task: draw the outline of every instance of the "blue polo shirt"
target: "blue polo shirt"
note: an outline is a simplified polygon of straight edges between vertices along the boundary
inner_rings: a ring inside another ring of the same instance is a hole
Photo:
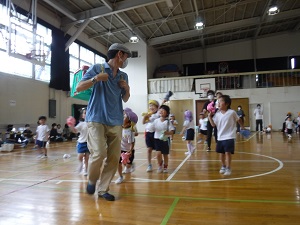
[[[90,98],[88,104],[86,115],[86,122],[95,122],[103,124],[110,126],[123,125],[123,112],[122,97],[125,93],[125,90],[120,88],[118,83],[120,79],[124,79],[128,84],[128,78],[127,74],[119,70],[118,71],[116,76],[114,78],[111,68],[106,62],[104,65],[105,72],[109,75],[107,81],[100,81],[94,84],[92,93]],[[89,69],[82,78],[81,82],[90,79],[101,72],[102,72],[101,64],[95,64],[89,68]]]

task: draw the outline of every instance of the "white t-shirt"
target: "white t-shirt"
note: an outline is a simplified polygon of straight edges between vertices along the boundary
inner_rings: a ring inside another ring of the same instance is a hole
[[[164,132],[168,130],[168,131],[175,130],[175,129],[171,122],[168,120],[161,121],[161,118],[156,119],[153,123],[154,129],[155,130],[154,137],[155,139],[159,139],[162,135]]]
[[[222,110],[217,111],[213,118],[213,120],[216,125],[218,130],[217,135],[218,133],[218,140],[222,141],[223,140],[235,139],[236,137],[236,123],[239,118],[237,114],[234,110],[230,109],[228,109],[224,114],[220,111]]]
[[[129,151],[131,147],[131,144],[135,142],[135,132],[132,131],[131,128],[123,128],[122,131],[121,149],[123,151]]]
[[[146,132],[154,132],[153,122],[158,118],[160,117],[160,116],[159,112],[156,113],[151,115],[149,119],[149,123],[148,121],[145,128]]]
[[[185,120],[183,124],[183,128],[184,127],[187,129],[185,130],[190,129],[194,129],[195,128],[193,120],[192,121],[186,120]]]
[[[261,119],[263,119],[263,111],[260,107],[260,109],[256,108],[254,111],[254,113],[256,120]]]
[[[293,129],[293,121],[291,121],[287,120],[286,123],[286,128],[289,129]]]
[[[75,128],[80,134],[77,141],[80,143],[82,143],[87,142],[88,134],[88,129],[87,122],[83,121],[81,122],[79,122]]]
[[[47,141],[48,139],[48,133],[50,130],[48,126],[49,125],[40,125],[37,127],[36,134],[37,132],[36,139],[39,141]]]
[[[207,130],[208,117],[207,119],[207,117],[203,119],[199,119],[199,123],[201,131],[202,130]]]

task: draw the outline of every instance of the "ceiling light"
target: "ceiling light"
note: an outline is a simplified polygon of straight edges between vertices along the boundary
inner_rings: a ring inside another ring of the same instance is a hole
[[[274,5],[270,7],[268,11],[268,15],[274,15],[278,14],[280,10],[279,9],[276,5]]]
[[[194,28],[197,30],[202,30],[204,27],[205,26],[204,23],[201,18],[197,18]]]
[[[134,35],[130,37],[129,42],[132,43],[138,43],[139,42],[139,38],[135,35]]]

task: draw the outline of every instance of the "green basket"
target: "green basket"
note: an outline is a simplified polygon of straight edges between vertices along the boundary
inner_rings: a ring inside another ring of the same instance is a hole
[[[79,83],[86,72],[89,68],[88,66],[83,66],[75,72],[74,76],[73,83],[71,91],[71,97],[82,100],[88,101],[91,95],[92,91],[92,87],[86,90],[79,92],[76,91],[77,84]]]

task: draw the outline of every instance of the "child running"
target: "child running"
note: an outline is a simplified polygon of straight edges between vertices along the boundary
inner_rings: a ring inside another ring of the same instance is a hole
[[[158,166],[157,173],[163,173],[161,172],[167,173],[168,171],[168,158],[170,147],[170,143],[168,135],[172,135],[174,132],[174,128],[172,124],[168,119],[170,112],[170,108],[166,105],[161,105],[159,110],[160,118],[156,119],[153,124],[153,127],[155,131],[154,136],[155,143],[155,147],[157,154],[157,160]]]
[[[236,129],[236,122],[240,122],[241,129],[244,129],[243,122],[238,116],[236,112],[230,108],[231,104],[231,100],[228,95],[224,95],[219,98],[219,109],[214,115],[210,111],[208,117],[210,122],[213,127],[218,126],[218,141],[216,149],[216,152],[220,154],[220,159],[222,164],[221,168],[219,172],[225,175],[231,175],[232,169],[231,171],[231,166],[232,154],[234,154],[235,147]]]
[[[186,155],[190,155],[195,152],[195,147],[192,142],[193,142],[195,136],[195,132],[193,118],[192,112],[190,110],[186,110],[184,113],[184,118],[185,120],[183,124],[183,128],[180,134],[182,135],[185,134],[185,139],[187,143],[187,152],[185,152]]]
[[[121,148],[121,154],[125,153],[129,155],[129,161],[126,165],[123,172],[122,171],[122,157],[120,157],[120,159],[118,169],[119,178],[114,182],[117,184],[121,184],[124,180],[122,173],[130,173],[134,171],[134,168],[133,163],[135,150],[134,149],[136,132],[135,131],[135,126],[138,121],[138,117],[137,116],[131,109],[127,108],[124,112],[124,116],[122,133]]]
[[[147,148],[147,154],[148,166],[146,171],[148,172],[152,172],[152,165],[151,161],[152,157],[152,150],[155,150],[154,137],[154,130],[153,123],[155,119],[159,118],[158,107],[159,109],[159,103],[155,100],[149,100],[148,105],[149,103],[149,108],[148,113],[143,114],[143,124],[146,124],[145,131],[145,140]]]
[[[197,143],[201,143],[204,138],[206,141],[207,132],[207,125],[208,119],[203,112],[200,113],[199,126],[199,138]]]
[[[80,111],[80,122],[74,127],[75,124],[69,123],[68,125],[70,129],[73,133],[79,134],[79,136],[77,142],[77,149],[79,164],[78,169],[78,173],[82,173],[83,167],[84,167],[83,175],[86,176],[88,175],[88,164],[90,153],[90,152],[87,145],[88,131],[88,127],[86,121],[85,123],[86,112],[86,108],[82,108]]]
[[[36,134],[36,144],[39,155],[36,157],[42,159],[47,158],[47,151],[46,144],[49,138],[50,129],[49,129],[48,125],[45,124],[47,119],[46,116],[40,116],[38,120],[39,126],[37,127]]]

